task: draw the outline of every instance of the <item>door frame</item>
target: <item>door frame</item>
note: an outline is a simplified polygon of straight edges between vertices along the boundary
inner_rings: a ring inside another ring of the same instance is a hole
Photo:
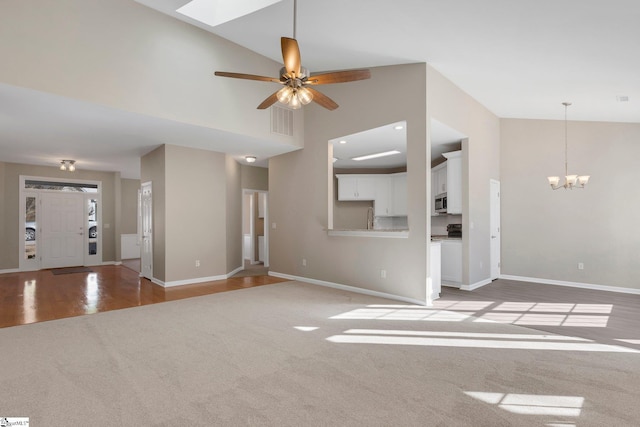
[[[268,190],[259,190],[243,188],[241,193],[242,207],[242,222],[244,222],[244,218],[246,214],[246,209],[249,209],[252,213],[256,208],[254,203],[254,197],[251,197],[249,207],[246,206],[245,201],[245,195],[252,195],[256,193],[260,194],[264,194],[265,203],[264,210],[264,215],[263,219],[264,223],[264,258],[263,262],[265,267],[269,267],[269,219],[268,215],[269,211],[269,194]],[[249,219],[250,223],[251,247],[250,260],[251,264],[255,264],[259,262],[256,258],[256,243],[257,239],[254,215],[250,215]],[[244,265],[244,232],[241,232],[242,247],[242,259]]]
[[[139,277],[144,277],[154,282],[153,259],[154,250],[153,245],[153,194],[152,181],[142,182],[139,192],[138,209],[138,241],[140,245],[140,268]],[[149,188],[150,200],[150,210],[148,219],[149,223],[149,229],[145,232],[144,228],[145,222],[143,217],[144,215],[144,210],[143,195],[146,188]],[[148,247],[150,248],[148,255],[145,255],[145,239],[149,239]],[[149,267],[145,269],[147,262]]]
[[[51,177],[19,175],[19,206],[18,249],[19,271],[36,271],[42,269],[42,257],[40,225],[42,220],[37,217],[42,214],[41,195],[45,193],[59,194],[64,192],[58,190],[30,189],[25,188],[26,181],[39,181],[48,183],[77,184],[97,187],[97,193],[76,193],[84,195],[83,206],[83,218],[87,218],[88,209],[87,200],[92,198],[97,200],[98,207],[97,214],[99,231],[97,238],[97,253],[93,255],[88,255],[89,235],[88,222],[85,222],[85,228],[83,232],[83,265],[101,265],[103,261],[102,250],[103,235],[102,198],[102,182],[93,180]],[[24,258],[25,250],[26,207],[25,205],[26,197],[36,196],[36,258],[29,260]]]
[[[490,239],[489,243],[490,247],[490,279],[494,280],[499,278],[501,273],[501,193],[500,181],[494,179],[490,179]]]

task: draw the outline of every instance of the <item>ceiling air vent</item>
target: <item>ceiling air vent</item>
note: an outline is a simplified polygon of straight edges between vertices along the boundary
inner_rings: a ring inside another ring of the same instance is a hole
[[[271,107],[271,132],[277,134],[289,136],[293,136],[294,124],[294,111],[290,109],[280,107],[275,105]]]

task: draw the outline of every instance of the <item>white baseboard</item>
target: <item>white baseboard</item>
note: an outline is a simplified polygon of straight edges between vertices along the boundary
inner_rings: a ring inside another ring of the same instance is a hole
[[[243,266],[240,266],[228,273],[227,273],[225,278],[229,278],[236,274],[244,269]]]
[[[181,286],[186,285],[202,283],[212,281],[216,281],[223,280],[227,279],[243,269],[243,267],[239,267],[226,274],[222,275],[212,276],[181,280],[165,282],[155,278],[150,279],[152,282],[166,288],[169,287]]]
[[[460,288],[461,290],[470,291],[480,288],[491,283],[493,281],[490,279],[486,279],[469,285],[461,285]]]
[[[0,274],[16,273],[20,272],[20,269],[16,268],[17,269],[8,269],[0,270]]]
[[[551,285],[571,287],[594,290],[640,295],[640,289],[627,288],[585,283],[554,280],[530,277],[507,275],[500,275],[500,279],[519,281],[530,282]]]
[[[425,306],[426,302],[415,299],[377,291],[330,282],[298,276],[269,271],[269,276],[271,276],[303,282],[332,288],[362,294],[384,298]]]
[[[450,283],[442,281],[441,284],[441,286],[454,288],[456,289],[460,289],[461,285],[462,284],[456,283]]]

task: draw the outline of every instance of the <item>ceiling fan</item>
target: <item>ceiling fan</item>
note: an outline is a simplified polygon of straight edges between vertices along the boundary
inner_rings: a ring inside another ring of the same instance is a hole
[[[218,76],[278,83],[285,86],[264,100],[257,108],[266,109],[278,101],[295,109],[314,101],[328,110],[335,110],[339,105],[327,96],[316,90],[311,86],[355,81],[369,79],[371,75],[368,69],[338,71],[315,75],[311,75],[308,69],[301,66],[301,58],[298,43],[295,38],[296,28],[296,18],[297,0],[294,0],[294,38],[281,37],[281,47],[284,66],[280,71],[280,78],[274,78],[249,74],[216,71],[214,75]]]

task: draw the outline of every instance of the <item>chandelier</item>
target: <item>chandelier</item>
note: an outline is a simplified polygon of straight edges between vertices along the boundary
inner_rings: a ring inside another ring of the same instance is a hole
[[[568,172],[568,165],[567,154],[568,150],[567,135],[567,108],[572,104],[569,102],[563,102],[565,109],[565,182],[560,185],[560,177],[556,176],[551,176],[547,177],[549,183],[554,191],[555,190],[561,188],[567,189],[580,188],[584,188],[588,182],[590,177],[589,175],[578,175],[574,174],[570,175]]]

